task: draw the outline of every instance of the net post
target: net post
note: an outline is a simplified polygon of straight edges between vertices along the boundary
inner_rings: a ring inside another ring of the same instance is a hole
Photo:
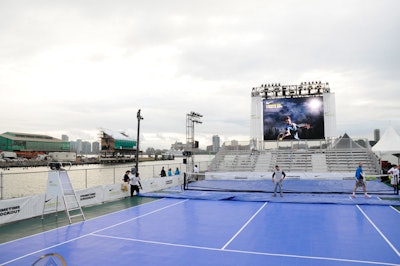
[[[184,174],[184,179],[183,186],[183,190],[187,190],[187,175],[185,171]]]

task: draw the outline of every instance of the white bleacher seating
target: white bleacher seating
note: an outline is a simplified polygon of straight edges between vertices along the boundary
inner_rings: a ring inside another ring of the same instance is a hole
[[[359,162],[363,162],[363,168],[365,173],[372,174],[379,174],[379,166],[378,159],[369,149],[318,149],[314,150],[310,149],[299,150],[285,149],[274,149],[276,150],[254,151],[220,151],[215,157],[210,166],[209,171],[222,172],[226,172],[233,171],[237,172],[241,171],[248,172],[268,172],[273,171],[274,166],[277,164],[283,169],[290,172],[352,172],[357,168]]]

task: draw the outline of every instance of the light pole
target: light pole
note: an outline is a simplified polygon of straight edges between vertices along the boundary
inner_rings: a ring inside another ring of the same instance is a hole
[[[189,150],[189,153],[187,157],[191,157],[189,161],[187,158],[186,171],[186,172],[190,171],[191,172],[193,171],[194,163],[194,148],[198,148],[199,147],[195,147],[195,143],[199,143],[195,141],[194,132],[194,125],[195,123],[200,124],[202,123],[201,118],[204,116],[196,112],[191,111],[191,112],[186,115],[186,148],[190,149]]]
[[[140,128],[140,120],[143,120],[143,117],[141,115],[141,110],[139,109],[137,113],[137,121],[138,119],[137,126],[137,140],[136,149],[135,160],[135,164],[136,172],[138,172],[139,156],[139,146]]]

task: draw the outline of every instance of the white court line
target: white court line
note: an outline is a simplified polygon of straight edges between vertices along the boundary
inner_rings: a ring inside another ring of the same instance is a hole
[[[257,211],[249,220],[245,223],[233,237],[222,247],[222,251],[223,250],[234,240],[245,227],[249,224],[262,209],[266,206],[268,202],[265,202]]]
[[[344,262],[368,264],[369,265],[375,265],[396,266],[400,266],[396,263],[397,264],[382,262],[370,261],[356,260],[336,258],[323,257],[309,256],[304,256],[287,254],[271,253],[257,252],[237,250],[215,248],[199,246],[180,244],[171,243],[155,241],[144,240],[136,239],[121,237],[111,236],[99,234],[92,234],[92,236],[107,238],[122,240],[136,242],[152,244],[169,246],[187,248],[206,250],[214,251],[219,252],[238,253],[243,254],[256,255],[276,257],[282,257],[302,259],[309,260],[332,261]]]
[[[400,213],[400,211],[394,207],[392,206],[390,206],[392,209],[399,213]]]
[[[144,217],[157,212],[174,206],[185,202],[189,199],[185,199],[176,203],[166,206],[136,217],[126,220],[120,223],[115,224],[92,232],[66,241],[64,241],[55,245],[50,246],[46,248],[41,249],[34,252],[29,253],[6,262],[3,264],[7,264],[18,260],[40,252],[62,245],[67,243],[72,242],[85,237],[88,236],[92,235],[96,233],[128,222]]]
[[[356,205],[357,207],[360,211],[372,225],[375,229],[382,237],[393,250],[400,258],[400,253],[394,246],[386,237],[373,222],[367,215],[360,207],[359,205]]]
[[[104,230],[115,227],[116,226],[132,221],[149,215],[160,211],[174,206],[180,204],[181,204],[189,200],[190,199],[186,199],[181,201],[180,201],[176,203],[163,207],[139,216],[133,218],[107,227],[94,231],[88,235],[103,231]]]

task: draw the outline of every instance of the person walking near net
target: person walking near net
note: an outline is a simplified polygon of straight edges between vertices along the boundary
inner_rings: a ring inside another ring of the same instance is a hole
[[[364,178],[364,175],[362,167],[363,163],[359,161],[359,165],[356,170],[355,175],[356,180],[355,185],[353,191],[352,198],[355,198],[355,194],[358,187],[362,187],[364,192],[365,198],[370,198],[371,196],[367,194],[366,186]]]
[[[283,197],[282,186],[283,180],[284,180],[286,176],[285,172],[280,169],[278,165],[277,166],[276,164],[275,169],[272,175],[272,181],[274,184],[274,192],[273,197],[276,197],[276,195],[278,187],[279,187],[280,196]]]
[[[136,171],[135,175],[131,175],[130,178],[130,191],[131,197],[133,197],[135,190],[137,196],[142,188],[140,181],[139,173],[137,172]]]

